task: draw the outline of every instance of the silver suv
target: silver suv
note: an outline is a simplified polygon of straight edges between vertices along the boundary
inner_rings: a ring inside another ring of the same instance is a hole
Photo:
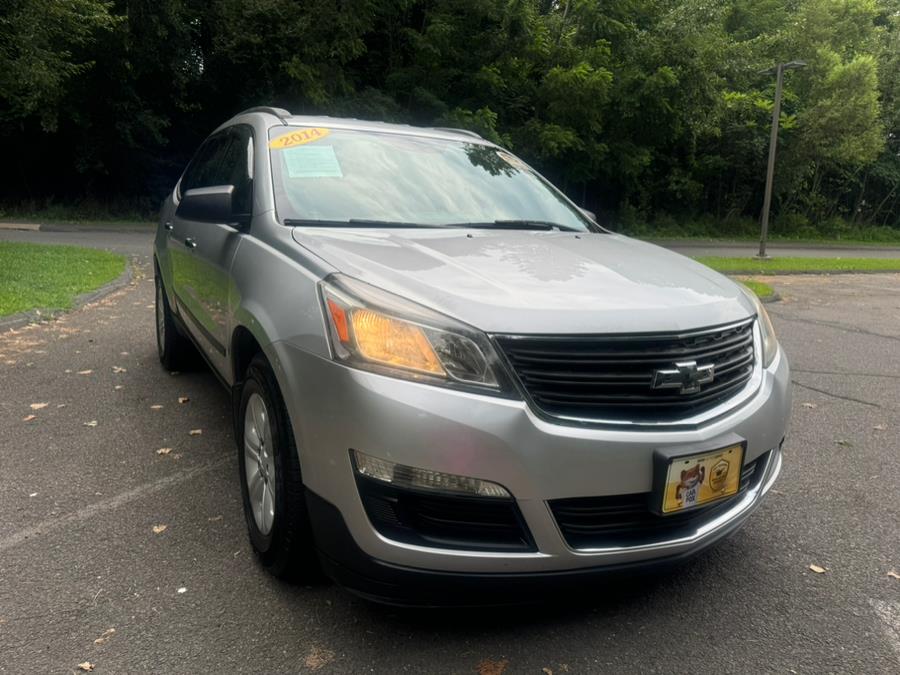
[[[232,394],[242,496],[251,543],[263,564],[278,576],[302,576],[321,568],[341,584],[372,599],[403,603],[453,604],[522,595],[548,579],[553,589],[617,570],[632,571],[684,559],[736,530],[758,505],[780,471],[791,400],[789,366],[764,309],[742,286],[676,253],[608,232],[516,156],[468,131],[292,115],[279,108],[256,108],[234,116],[205,141],[164,204],[155,243],[157,337],[160,361],[171,370],[198,350]]]

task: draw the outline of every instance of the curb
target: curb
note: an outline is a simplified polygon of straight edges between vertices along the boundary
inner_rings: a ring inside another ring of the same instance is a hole
[[[34,223],[22,223],[4,222],[0,222],[0,230],[17,231],[41,231],[41,225]]]
[[[0,221],[0,231],[63,232],[107,232],[111,233],[146,232],[154,232],[158,224],[152,221],[148,221],[144,223],[118,223],[114,221],[107,223],[91,223],[67,222],[45,223],[23,222]]]
[[[151,233],[155,231],[157,226],[153,222],[146,225],[92,225],[88,224],[82,225],[74,224],[70,225],[66,224],[44,224],[39,226],[40,231],[45,232],[94,232],[117,233]]]
[[[126,260],[126,267],[122,274],[116,279],[95,290],[77,296],[73,299],[71,308],[67,309],[47,310],[35,309],[11,315],[0,319],[0,334],[26,325],[50,321],[61,315],[72,312],[86,305],[96,301],[129,284],[133,278],[132,264],[130,260]]]

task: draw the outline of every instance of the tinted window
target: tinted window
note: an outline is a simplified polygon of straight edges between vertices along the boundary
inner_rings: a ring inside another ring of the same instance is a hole
[[[196,188],[230,184],[232,169],[228,157],[228,153],[232,140],[232,136],[226,132],[210,138],[203,145],[187,170],[181,184],[181,193]]]
[[[231,132],[232,140],[227,150],[224,161],[231,171],[229,177],[223,184],[234,185],[233,208],[234,212],[239,214],[250,213],[252,209],[252,159],[253,155],[252,134],[251,128],[243,124],[232,128]]]

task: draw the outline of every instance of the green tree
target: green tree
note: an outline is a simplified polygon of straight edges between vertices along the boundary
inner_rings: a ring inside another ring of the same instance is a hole
[[[0,118],[5,123],[18,122],[32,115],[37,115],[45,129],[52,130],[56,126],[59,107],[64,100],[68,85],[72,79],[90,69],[93,64],[90,48],[96,44],[102,34],[110,32],[118,22],[110,12],[111,3],[103,0],[70,0],[64,3],[53,0],[6,0],[6,5],[0,19]]]

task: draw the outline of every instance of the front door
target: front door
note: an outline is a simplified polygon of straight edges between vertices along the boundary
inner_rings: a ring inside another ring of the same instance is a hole
[[[223,375],[229,372],[225,351],[230,340],[232,305],[238,298],[231,274],[231,267],[238,247],[244,235],[234,222],[248,218],[252,209],[252,179],[253,141],[251,127],[240,124],[229,129],[221,163],[223,174],[216,177],[216,185],[234,185],[233,210],[236,220],[230,223],[189,222],[187,232],[191,255],[191,273],[190,310],[202,336],[206,356]]]
[[[242,236],[233,223],[213,223],[185,219],[176,215],[173,222],[173,271],[179,312],[207,359],[223,375],[227,373],[226,349],[230,333],[229,300],[232,291],[229,274],[231,264]],[[235,185],[234,202],[237,214],[249,212],[251,181],[248,165],[246,137],[250,137],[249,131],[241,133],[231,128],[207,140],[208,148],[198,154],[196,171],[193,166],[187,171],[180,187],[181,194],[190,189],[220,185]]]

